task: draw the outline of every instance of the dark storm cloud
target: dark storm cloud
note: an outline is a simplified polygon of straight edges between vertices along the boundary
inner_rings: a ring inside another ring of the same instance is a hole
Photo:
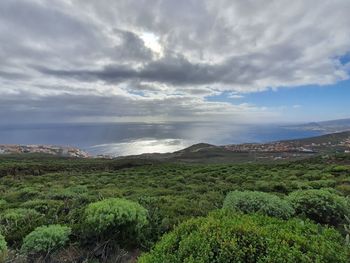
[[[212,66],[205,64],[193,64],[181,56],[176,58],[167,58],[148,63],[140,68],[136,68],[116,65],[109,65],[100,70],[57,70],[38,67],[37,69],[42,73],[59,77],[74,78],[81,81],[101,80],[109,82],[117,82],[134,79],[155,82],[167,83],[176,85],[203,84],[216,82],[220,80],[220,73],[222,66]]]
[[[289,81],[295,78],[295,72],[299,68],[291,61],[301,55],[298,50],[292,46],[286,45],[274,46],[274,52],[266,51],[259,53],[232,57],[219,64],[199,63],[192,63],[182,55],[168,55],[161,59],[149,62],[137,68],[129,66],[119,65],[108,65],[101,69],[93,70],[67,70],[38,67],[36,69],[42,73],[62,78],[72,78],[81,81],[87,81],[100,80],[115,83],[131,80],[165,83],[178,86],[199,85],[218,83],[234,85],[255,85],[255,81],[267,78],[274,78],[277,82]],[[275,62],[270,64],[272,57]],[[269,68],[265,67],[269,64]]]

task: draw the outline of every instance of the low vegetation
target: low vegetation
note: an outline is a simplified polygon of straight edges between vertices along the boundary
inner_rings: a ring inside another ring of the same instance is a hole
[[[7,256],[7,244],[3,235],[0,234],[0,262],[4,262],[6,260]]]
[[[272,194],[262,192],[250,191],[234,191],[229,193],[226,197],[224,201],[223,208],[229,210],[238,212],[249,213],[260,213],[269,216],[278,217],[283,219],[287,219],[293,216],[295,212],[292,206],[289,202],[284,200],[277,196]]]
[[[139,263],[153,263],[212,262],[222,263],[233,262],[296,262],[305,263],[309,262],[346,263],[349,259],[349,250],[344,246],[342,238],[338,232],[324,227],[320,228],[311,222],[294,219],[286,221],[260,215],[243,215],[235,213],[227,213],[220,212],[212,214],[205,218],[192,219],[182,224],[169,234],[165,235],[150,253],[146,254],[140,258]]]
[[[24,238],[23,243],[21,250],[24,254],[29,255],[35,255],[48,256],[56,250],[64,247],[69,239],[69,235],[71,234],[71,230],[69,227],[58,225],[52,225],[48,226],[44,226],[38,227]]]
[[[1,225],[1,229],[2,233],[6,236],[7,242],[11,245],[19,245],[24,237],[29,233],[36,227],[43,223],[44,215],[40,213],[33,209],[17,208],[10,208],[12,209],[7,209],[1,213],[0,218]]]
[[[337,155],[293,162],[262,164],[253,163],[237,164],[192,164],[151,162],[147,160],[86,160],[37,156],[12,156],[0,157],[1,185],[0,213],[1,233],[5,239],[0,239],[0,256],[14,262],[24,256],[31,259],[49,259],[53,262],[76,262],[80,260],[91,260],[85,262],[132,262],[140,256],[139,262],[156,262],[155,257],[169,257],[165,262],[178,262],[174,258],[179,257],[188,262],[214,262],[209,260],[218,257],[216,262],[327,262],[333,257],[339,262],[349,262],[346,243],[349,238],[348,230],[350,182],[350,155]],[[233,240],[223,242],[229,233],[233,233]],[[206,231],[211,231],[212,236],[205,237]],[[49,230],[54,228],[53,235],[48,235]],[[203,258],[198,258],[201,253]]]
[[[346,216],[350,214],[349,199],[344,197],[340,196],[333,191],[329,190],[319,190],[314,189],[310,190],[301,190],[291,193],[288,197],[289,202],[293,205],[297,215],[306,217],[318,223],[322,224],[326,224],[337,227],[343,225],[345,222]]]
[[[111,198],[92,203],[87,206],[83,215],[82,232],[81,236],[85,236],[87,241],[95,247],[102,248],[99,255],[103,258],[107,258],[110,252],[121,247],[129,247],[138,245],[142,228],[148,224],[147,215],[147,210],[137,203],[128,200],[117,198]]]

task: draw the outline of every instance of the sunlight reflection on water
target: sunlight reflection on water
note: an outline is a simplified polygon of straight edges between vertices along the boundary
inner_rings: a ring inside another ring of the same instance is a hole
[[[165,153],[177,151],[182,149],[191,145],[189,141],[178,139],[150,139],[144,138],[146,139],[140,139],[127,142],[116,143],[96,145],[86,149],[90,152],[102,153],[113,156],[126,155],[134,155],[146,153]]]

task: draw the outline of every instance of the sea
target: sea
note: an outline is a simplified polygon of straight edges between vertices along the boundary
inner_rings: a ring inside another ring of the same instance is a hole
[[[277,124],[252,125],[228,123],[182,122],[174,123],[88,123],[32,124],[0,125],[0,144],[41,144],[70,146],[77,147],[88,152],[92,155],[102,155],[119,156],[158,152],[161,153],[177,151],[193,144],[203,142],[218,145],[245,143],[261,143],[282,140],[305,138],[321,135],[321,131],[315,131],[295,129],[288,126]]]

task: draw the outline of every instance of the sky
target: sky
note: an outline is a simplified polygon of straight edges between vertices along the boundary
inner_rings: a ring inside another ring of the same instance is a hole
[[[349,101],[350,97],[350,0],[277,0],[273,1],[259,0],[105,0],[0,0],[0,121],[2,125],[22,123],[111,122],[151,122],[202,121],[244,123],[301,122],[326,120],[350,117]]]

